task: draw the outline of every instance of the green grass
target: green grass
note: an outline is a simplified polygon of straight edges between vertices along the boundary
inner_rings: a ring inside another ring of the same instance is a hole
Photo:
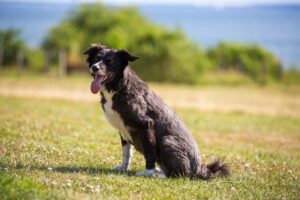
[[[131,171],[127,174],[121,174],[110,171],[111,167],[120,163],[121,149],[118,133],[106,121],[98,101],[79,102],[75,101],[24,97],[0,96],[0,199],[149,199],[300,199],[300,117],[296,115],[278,115],[252,114],[245,112],[227,111],[206,111],[194,109],[175,108],[176,111],[188,126],[197,142],[206,164],[218,157],[224,160],[230,165],[232,176],[227,178],[220,178],[209,181],[191,181],[185,178],[171,179],[161,179],[137,177],[133,173],[144,168],[143,157],[138,153],[134,154]],[[69,88],[71,84],[67,83],[61,87]]]

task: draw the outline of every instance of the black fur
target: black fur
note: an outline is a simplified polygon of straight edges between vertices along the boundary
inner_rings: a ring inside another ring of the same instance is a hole
[[[128,61],[134,61],[138,57],[131,55],[126,49],[121,51],[110,49],[102,45],[94,45],[85,52],[88,56],[88,60],[90,68],[95,63],[102,59],[107,67],[107,71],[114,73],[114,79],[103,85],[101,90],[105,89],[110,92],[114,92],[112,99],[112,109],[120,115],[125,125],[130,128],[130,135],[133,141],[126,141],[121,136],[122,145],[130,143],[140,152],[144,155],[147,169],[154,169],[156,162],[163,171],[167,177],[187,176],[191,178],[200,178],[205,180],[222,175],[227,176],[229,173],[227,165],[222,164],[218,161],[206,166],[202,162],[198,147],[188,130],[178,116],[152,91],[148,87],[135,73],[128,65]],[[104,105],[107,101],[101,91],[101,99],[102,107],[105,111]]]

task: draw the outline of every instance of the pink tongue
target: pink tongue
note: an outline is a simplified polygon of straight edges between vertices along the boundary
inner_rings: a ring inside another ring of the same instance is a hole
[[[91,86],[91,92],[95,94],[99,92],[101,86],[101,82],[103,78],[103,75],[102,77],[100,76],[96,76],[94,80],[92,81]]]

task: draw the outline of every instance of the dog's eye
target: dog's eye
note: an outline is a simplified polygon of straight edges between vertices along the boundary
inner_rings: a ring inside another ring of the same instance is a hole
[[[100,60],[103,59],[103,55],[101,54],[99,54],[95,57]]]
[[[106,64],[110,65],[111,63],[112,65],[113,60],[110,58],[109,58],[105,60]]]

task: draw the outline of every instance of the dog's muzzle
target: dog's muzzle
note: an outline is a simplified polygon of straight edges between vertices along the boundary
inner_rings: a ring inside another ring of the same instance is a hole
[[[104,66],[102,65],[104,65],[102,61],[98,62],[92,65],[90,69],[90,73],[93,75],[96,75],[100,69],[103,70],[104,68]]]
[[[93,73],[97,72],[99,69],[99,65],[93,65],[91,68]]]

